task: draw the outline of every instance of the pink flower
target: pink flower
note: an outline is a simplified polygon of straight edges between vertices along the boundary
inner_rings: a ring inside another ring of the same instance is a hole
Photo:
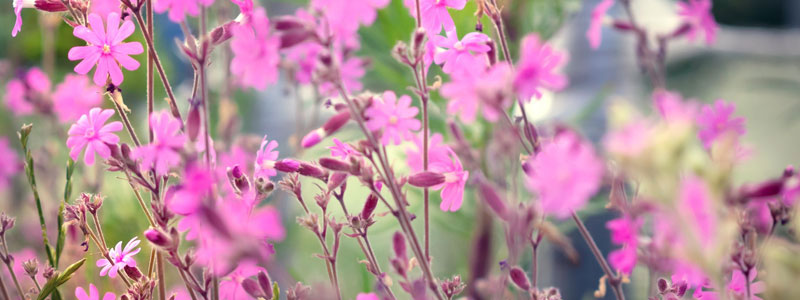
[[[33,8],[36,1],[28,0],[12,0],[12,4],[16,18],[12,31],[12,37],[15,37],[21,29],[22,24],[22,20],[21,13],[23,8]]]
[[[380,300],[380,299],[376,294],[372,293],[359,293],[357,296],[356,300]]]
[[[606,223],[606,227],[611,231],[611,238],[613,243],[623,247],[613,251],[609,254],[609,263],[616,269],[626,274],[630,274],[634,267],[637,261],[638,231],[641,224],[640,220],[635,220],[627,215],[621,217],[610,221]]]
[[[766,291],[766,284],[760,281],[758,282],[755,281],[758,273],[756,269],[752,269],[752,272],[746,277],[741,270],[735,269],[731,275],[731,279],[727,287],[730,292],[735,296],[745,298],[747,294],[747,286],[749,283],[751,299],[756,300],[761,300],[761,298],[755,295]]]
[[[154,11],[158,13],[163,13],[168,10],[169,10],[168,16],[171,21],[178,23],[184,20],[186,14],[193,16],[198,16],[199,12],[199,4],[207,7],[212,5],[214,0],[160,0],[154,2]]]
[[[406,160],[412,173],[417,173],[423,171],[423,155],[422,151],[423,147],[423,137],[421,133],[414,137],[414,144],[406,149],[405,153],[407,157]],[[443,144],[443,139],[442,135],[438,133],[434,133],[429,137],[428,144],[429,142],[428,149],[429,163],[435,160],[440,161],[446,161],[450,152],[450,148]]]
[[[227,278],[223,280],[219,283],[220,295],[221,299],[253,299],[245,290],[242,285],[243,280],[257,275],[261,271],[265,271],[263,268],[259,267],[252,263],[246,262],[236,267],[231,273],[226,276]]]
[[[473,123],[479,109],[486,120],[495,122],[511,104],[511,84],[513,77],[513,73],[509,65],[504,63],[499,63],[487,69],[482,64],[472,65],[475,67],[464,66],[464,71],[451,73],[451,81],[442,85],[440,92],[442,96],[448,99],[447,112],[458,116],[462,122],[469,124]]]
[[[122,247],[122,241],[118,242],[114,248],[109,249],[108,254],[111,260],[104,258],[97,261],[97,266],[102,268],[100,272],[100,276],[105,276],[107,273],[110,278],[116,278],[118,270],[124,272],[123,268],[126,266],[132,267],[136,267],[136,262],[133,256],[139,252],[140,248],[133,249],[141,242],[134,236],[126,245],[124,249]]]
[[[568,218],[573,211],[581,209],[600,186],[605,167],[596,155],[591,145],[583,141],[574,133],[570,131],[559,133],[551,142],[543,144],[540,152],[527,162],[527,187],[532,191],[537,193],[542,212],[560,219]]]
[[[264,8],[258,8],[253,11],[252,18],[246,23],[234,26],[231,47],[234,55],[230,66],[232,74],[236,76],[240,85],[262,90],[277,80],[278,73],[280,38],[270,33],[270,23]]]
[[[435,45],[439,47],[448,48],[445,50],[434,54],[434,62],[438,64],[443,64],[443,72],[451,74],[459,67],[463,67],[477,62],[472,59],[474,54],[485,53],[492,49],[486,44],[490,40],[487,35],[477,32],[472,32],[467,34],[459,41],[455,31],[447,31],[446,37],[436,35],[431,38]]]
[[[181,161],[180,151],[184,146],[187,140],[186,136],[180,132],[182,123],[166,111],[155,112],[149,117],[150,126],[153,130],[153,139],[151,143],[136,148],[133,152],[133,159],[141,159],[143,168],[153,169],[158,176],[166,175],[170,168],[179,165]]]
[[[625,274],[630,275],[635,266],[637,262],[637,248],[629,245],[623,245],[622,248],[611,251],[608,256],[608,261],[611,267]]]
[[[676,92],[661,90],[657,90],[653,95],[653,99],[654,105],[663,119],[668,122],[692,122],[695,118],[697,114],[697,104],[695,100],[689,99],[684,100],[680,94]]]
[[[421,126],[420,121],[415,118],[418,112],[417,108],[410,105],[412,100],[408,95],[404,95],[399,98],[399,103],[394,92],[386,90],[381,98],[374,98],[372,104],[366,109],[365,114],[368,120],[366,125],[369,130],[374,131],[383,131],[381,138],[381,144],[386,145],[393,142],[397,146],[403,140],[409,139],[413,137],[411,131],[419,130]]]
[[[431,34],[439,34],[442,30],[443,27],[446,32],[452,31],[456,28],[453,20],[448,11],[448,8],[452,8],[458,10],[462,10],[465,6],[467,0],[420,0],[420,10],[422,22],[422,26]],[[416,4],[415,0],[404,0],[406,7],[408,7],[412,17],[416,18]]]
[[[75,290],[75,297],[79,300],[101,300],[97,288],[91,283],[89,289],[89,294],[81,287],[77,287]],[[103,297],[102,300],[112,300],[116,299],[116,295],[110,292],[106,292]]]
[[[541,89],[547,89],[553,91],[557,91],[562,89],[568,85],[568,79],[564,75],[556,73],[556,69],[562,67],[568,60],[566,53],[559,52],[555,50],[549,45],[545,43],[541,43],[537,34],[530,34],[523,39],[522,44],[520,58],[517,68],[517,73],[514,83],[514,87],[522,100],[528,102],[533,96],[538,99],[542,97]]]
[[[326,19],[331,32],[334,38],[345,46],[350,47],[356,47],[359,45],[357,32],[360,25],[370,26],[375,20],[377,15],[377,10],[387,6],[390,0],[312,0],[311,5],[312,9],[321,11]]]
[[[706,148],[710,149],[714,141],[725,134],[732,134],[737,138],[741,136],[746,132],[744,123],[745,119],[741,117],[733,118],[733,114],[735,111],[735,104],[727,103],[722,100],[716,100],[713,105],[705,105],[697,117],[697,124],[699,128],[698,136]]]
[[[62,123],[73,122],[92,108],[101,105],[102,101],[102,90],[95,85],[92,85],[86,76],[73,74],[67,74],[63,82],[57,86],[53,95],[53,110]]]
[[[688,262],[680,260],[673,260],[670,265],[673,269],[671,279],[673,283],[683,282],[688,285],[688,289],[695,288],[693,296],[697,298],[703,293],[702,288],[709,285],[709,280],[705,273],[698,267]]]
[[[0,191],[4,190],[8,185],[13,177],[20,171],[22,165],[19,157],[15,151],[9,146],[9,140],[5,137],[0,137]]]
[[[453,212],[458,210],[461,206],[463,201],[463,195],[466,183],[469,176],[469,172],[464,170],[458,156],[447,146],[448,155],[445,156],[439,155],[430,156],[429,170],[443,174],[445,178],[445,182],[430,189],[437,190],[441,189],[441,195],[442,201],[439,208],[443,211],[449,211]]]
[[[683,22],[690,27],[686,37],[693,42],[700,31],[705,37],[707,45],[711,45],[715,42],[717,27],[714,17],[711,13],[712,4],[712,0],[688,0],[685,2],[678,2],[678,14],[683,18]]]
[[[601,36],[603,24],[604,19],[608,10],[613,6],[615,0],[603,0],[596,5],[591,14],[591,20],[589,28],[586,34],[589,41],[590,45],[593,49],[597,49],[601,43]]]
[[[31,115],[39,107],[45,106],[49,103],[51,84],[46,74],[38,68],[34,67],[25,72],[21,78],[16,78],[9,81],[6,87],[6,93],[4,97],[6,106],[17,116]]]
[[[91,2],[90,13],[95,13],[99,15],[105,19],[110,13],[121,13],[120,1],[116,0],[94,0]]]
[[[717,227],[717,219],[712,201],[713,201],[704,181],[694,176],[683,179],[679,195],[679,203],[678,201],[679,210],[685,217],[692,229],[697,235],[697,239],[705,246],[709,246],[714,241],[714,237]]]
[[[285,60],[294,63],[294,68],[292,69],[296,81],[301,84],[311,84],[313,77],[313,72],[316,66],[318,59],[318,53],[324,48],[316,42],[304,42],[284,50],[286,54]]]
[[[273,140],[268,142],[266,134],[261,143],[259,150],[256,155],[255,167],[255,172],[254,176],[257,178],[263,178],[269,180],[270,177],[277,175],[277,173],[274,167],[275,163],[279,156],[279,152],[275,150],[278,146],[278,142]]]
[[[360,79],[365,74],[364,65],[367,63],[361,58],[353,56],[342,60],[342,54],[337,51],[334,56],[335,63],[339,65],[340,76],[345,87],[349,92],[360,91],[363,87],[362,82],[361,84]],[[319,93],[326,96],[334,97],[340,94],[333,84],[329,82],[322,82],[319,86]]]
[[[341,159],[346,160],[352,157],[357,157],[361,154],[355,150],[350,144],[344,143],[337,139],[338,138],[333,138],[334,146],[328,147],[328,149],[331,149],[331,156],[336,157],[341,157]]]
[[[125,20],[120,28],[120,17],[118,13],[110,13],[107,18],[107,31],[104,30],[102,18],[97,14],[91,13],[88,18],[91,29],[81,25],[74,28],[73,35],[88,42],[88,46],[78,46],[71,48],[68,54],[69,61],[83,59],[73,70],[79,74],[86,74],[97,64],[93,80],[96,85],[104,86],[109,75],[113,84],[119,86],[123,80],[123,74],[119,65],[130,71],[138,69],[140,63],[128,56],[143,53],[142,45],[138,42],[121,42],[134,32],[135,28],[131,20]]]
[[[82,115],[76,123],[71,126],[68,132],[69,136],[65,144],[70,148],[70,156],[73,160],[78,161],[78,157],[85,147],[86,149],[83,159],[87,165],[93,165],[96,153],[104,159],[109,158],[111,154],[110,149],[107,144],[117,144],[120,140],[113,132],[122,130],[122,122],[116,121],[106,124],[104,123],[114,114],[114,110],[102,110],[99,108],[92,108],[88,114]]]
[[[608,133],[604,140],[604,145],[607,151],[612,153],[630,156],[633,156],[638,154],[646,148],[648,139],[650,137],[651,125],[644,120],[637,120],[625,125],[619,129]]]
[[[194,214],[199,208],[203,201],[204,197],[210,193],[211,188],[214,183],[214,179],[213,174],[209,173],[205,167],[189,166],[183,176],[181,185],[171,187],[165,196],[167,208],[177,214],[184,216]]]

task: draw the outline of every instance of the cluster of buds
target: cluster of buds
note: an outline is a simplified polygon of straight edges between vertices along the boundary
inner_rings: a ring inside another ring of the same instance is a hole
[[[412,33],[411,42],[411,48],[404,41],[398,41],[393,48],[391,52],[392,56],[398,61],[412,68],[416,68],[419,64],[423,62],[423,58],[426,52],[427,35],[426,31],[423,27],[419,27]]]
[[[300,282],[297,282],[294,287],[290,287],[286,292],[287,300],[301,300],[310,299],[311,293],[311,287],[304,285]]]
[[[658,295],[649,297],[648,300],[675,300],[682,299],[686,293],[688,289],[687,283],[683,281],[675,283],[671,283],[667,280],[663,278],[659,278],[657,282]]]
[[[86,204],[92,202],[91,198],[92,198],[91,194],[83,193],[79,197],[75,202],[75,204],[69,204],[65,206],[65,211],[64,216],[67,223],[71,222],[77,224],[84,234],[85,235],[89,233],[87,218],[86,214],[88,205]],[[99,207],[99,206],[94,209],[95,213]]]
[[[4,212],[0,212],[0,236],[4,236],[6,232],[7,232],[14,227],[15,223],[15,219],[14,218],[9,216]]]
[[[272,299],[274,294],[273,289],[277,289],[277,284],[273,287],[270,279],[267,273],[261,270],[257,275],[256,280],[250,278],[246,278],[242,280],[241,284],[243,288],[248,294],[254,298],[259,299]]]
[[[131,284],[126,294],[123,295],[119,298],[122,300],[146,300],[153,299],[153,292],[156,285],[156,281],[143,276],[142,279]]]
[[[459,294],[463,291],[466,286],[461,280],[460,276],[456,275],[449,279],[445,280],[440,284],[441,288],[447,299],[451,299]]]

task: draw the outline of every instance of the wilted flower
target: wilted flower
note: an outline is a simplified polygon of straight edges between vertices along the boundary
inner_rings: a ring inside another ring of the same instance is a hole
[[[105,122],[114,114],[114,110],[102,110],[99,108],[92,108],[88,113],[81,116],[77,122],[71,126],[68,132],[69,136],[65,144],[70,148],[70,156],[73,160],[78,161],[78,157],[85,147],[86,149],[83,159],[87,165],[93,165],[95,158],[95,152],[104,159],[110,158],[111,151],[107,144],[118,144],[119,138],[113,132],[120,131],[123,125],[118,120],[105,125]]]
[[[98,290],[93,284],[90,284],[89,289],[89,294],[81,287],[77,287],[75,290],[75,297],[79,300],[101,300]],[[116,299],[116,295],[110,292],[106,292],[103,297],[102,300],[112,300]]]
[[[420,121],[415,118],[418,112],[417,108],[410,105],[412,99],[407,95],[403,95],[398,99],[393,91],[386,91],[380,99],[376,98],[370,107],[366,109],[365,114],[368,119],[366,125],[368,130],[375,131],[383,130],[380,142],[384,145],[392,143],[396,145],[402,141],[407,140],[413,137],[411,131],[415,131],[420,129],[421,125]]]
[[[141,248],[135,248],[140,242],[137,237],[133,237],[126,245],[124,249],[122,247],[122,241],[118,242],[115,247],[108,250],[108,255],[111,261],[105,258],[99,259],[97,262],[97,266],[102,268],[100,272],[100,276],[105,276],[107,273],[110,278],[115,278],[118,271],[122,270],[125,266],[132,267],[136,267],[136,262],[133,256],[139,252]]]
[[[143,48],[139,42],[131,42],[123,43],[123,40],[130,36],[135,30],[133,22],[129,20],[125,20],[120,28],[120,15],[114,12],[107,15],[107,31],[103,25],[103,19],[97,14],[90,14],[88,18],[91,29],[81,25],[74,28],[73,35],[87,42],[88,46],[78,46],[71,48],[68,54],[69,60],[83,60],[73,70],[79,74],[86,74],[97,64],[97,68],[93,78],[94,83],[100,86],[104,86],[109,75],[113,84],[117,86],[123,82],[123,74],[119,65],[130,71],[136,70],[140,66],[139,62],[128,55],[142,54]]]
[[[555,50],[549,45],[540,41],[539,35],[534,34],[530,34],[522,40],[521,52],[519,61],[517,65],[517,73],[514,83],[514,88],[523,101],[528,101],[533,97],[538,99],[542,97],[542,93],[541,89],[547,89],[553,91],[557,91],[562,89],[567,86],[568,82],[567,77],[555,71],[567,63],[567,54]]]

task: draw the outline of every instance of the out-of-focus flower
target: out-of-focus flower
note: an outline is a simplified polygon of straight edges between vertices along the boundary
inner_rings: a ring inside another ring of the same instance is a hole
[[[311,7],[316,10],[322,11],[326,19],[334,38],[344,46],[351,47],[359,47],[357,32],[360,25],[368,26],[374,22],[377,16],[377,10],[387,6],[390,0],[311,0]]]
[[[513,79],[513,73],[509,65],[504,63],[499,63],[487,68],[479,63],[473,67],[465,66],[463,71],[451,73],[451,81],[442,85],[440,92],[442,96],[448,99],[447,112],[451,114],[457,114],[461,121],[468,124],[474,122],[476,114],[480,110],[487,121],[495,122],[511,104],[512,94],[511,83]]]
[[[88,18],[91,29],[81,25],[74,28],[73,35],[87,42],[88,46],[78,46],[71,48],[68,54],[69,60],[83,60],[73,70],[79,74],[86,74],[97,64],[93,79],[94,83],[100,86],[104,86],[109,75],[113,84],[119,86],[124,78],[120,66],[131,71],[136,70],[140,66],[139,62],[128,55],[142,54],[143,50],[141,43],[137,42],[129,42],[123,43],[123,40],[130,36],[135,30],[134,24],[130,20],[126,20],[119,27],[120,17],[119,13],[110,13],[107,17],[107,28],[104,29],[102,18],[97,14],[92,13]]]
[[[153,10],[158,13],[163,13],[169,10],[168,16],[171,21],[178,23],[184,20],[185,15],[198,16],[200,5],[208,7],[213,4],[214,0],[160,0],[154,2]]]
[[[278,158],[279,152],[275,150],[278,146],[278,142],[273,140],[271,141],[267,140],[267,136],[265,135],[261,143],[259,150],[256,155],[255,167],[255,178],[261,178],[268,179],[273,176],[277,175],[274,165]]]
[[[51,84],[46,74],[38,68],[34,67],[25,72],[20,78],[16,78],[9,81],[6,87],[6,93],[4,97],[6,106],[17,116],[21,116],[33,114],[38,105],[48,103],[51,90]]]
[[[443,174],[445,179],[443,184],[432,187],[433,191],[441,189],[441,195],[442,201],[439,208],[444,211],[456,211],[461,207],[463,200],[463,195],[466,183],[469,176],[469,172],[464,170],[458,157],[448,146],[447,150],[449,155],[445,156],[436,155],[430,157],[430,161],[429,170]]]
[[[543,144],[540,152],[527,162],[527,187],[537,194],[542,213],[561,219],[569,217],[573,211],[581,209],[600,186],[604,171],[604,163],[597,157],[591,144],[581,140],[576,134],[570,131],[559,133],[551,142]]]
[[[538,35],[534,34],[530,34],[523,39],[522,44],[520,58],[517,67],[517,74],[514,81],[514,88],[523,101],[529,101],[533,96],[538,99],[542,97],[541,89],[547,89],[553,91],[557,91],[562,89],[568,85],[568,78],[562,74],[557,73],[557,69],[563,66],[567,62],[568,58],[567,54],[554,50],[550,45],[541,42]]]
[[[5,137],[0,137],[0,191],[3,191],[7,187],[11,180],[20,170],[22,165],[18,155],[9,145],[9,140]]]
[[[335,138],[332,139],[335,145],[327,148],[331,150],[331,156],[336,157],[341,157],[341,159],[346,160],[351,157],[357,157],[361,155],[353,147],[348,144],[341,141]]]
[[[703,294],[702,288],[709,285],[709,280],[705,273],[698,267],[688,262],[680,260],[674,260],[671,262],[672,272],[671,279],[673,283],[685,283],[690,288],[695,288],[693,295],[695,298],[699,298]]]
[[[591,47],[596,50],[600,46],[601,42],[603,23],[606,16],[607,11],[613,6],[615,0],[603,0],[596,5],[592,11],[590,25],[587,31],[586,35]]]
[[[69,136],[65,144],[70,148],[70,156],[73,160],[78,161],[78,157],[85,147],[86,149],[83,159],[87,165],[93,165],[96,153],[104,159],[110,158],[111,153],[110,148],[105,144],[116,144],[120,141],[118,137],[114,132],[122,130],[122,122],[116,121],[106,124],[104,123],[114,114],[114,110],[102,110],[96,107],[91,109],[88,114],[82,115],[76,123],[71,126],[68,132]]]
[[[241,264],[229,274],[219,283],[220,295],[221,299],[253,299],[244,289],[242,285],[243,280],[257,275],[259,271],[263,271],[264,269],[248,262]]]
[[[663,119],[668,122],[693,122],[693,121],[697,115],[698,106],[695,100],[691,99],[684,100],[680,94],[676,92],[661,90],[659,90],[653,93],[653,103],[658,112]]]
[[[182,183],[178,186],[173,186],[174,191],[170,197],[169,192],[166,198],[166,205],[171,211],[177,214],[186,216],[195,213],[200,206],[205,196],[209,194],[211,187],[214,182],[213,175],[205,168],[197,166],[189,166],[184,174]]]
[[[356,300],[380,300],[380,299],[376,294],[372,293],[359,293],[357,296]]]
[[[431,39],[437,47],[447,48],[434,54],[434,62],[438,64],[444,64],[442,69],[446,73],[451,74],[459,68],[470,66],[477,61],[472,58],[475,54],[488,52],[491,48],[486,43],[491,39],[486,35],[479,32],[472,32],[467,34],[459,41],[456,31],[448,31],[445,36],[434,35]]]
[[[714,43],[716,38],[717,25],[711,12],[712,4],[712,0],[686,0],[686,1],[678,3],[678,13],[682,18],[685,23],[689,25],[689,29],[687,33],[687,37],[690,41],[694,41],[697,36],[701,33],[703,34],[707,45],[710,45]]]
[[[73,122],[92,108],[102,104],[102,90],[95,85],[92,85],[86,76],[74,74],[67,74],[63,82],[56,86],[53,96],[53,110],[62,123]]]
[[[752,269],[752,273],[748,276],[749,280],[740,269],[733,269],[730,280],[726,287],[728,296],[732,299],[745,299],[762,300],[762,298],[756,295],[766,291],[766,284],[760,281],[758,282],[755,281],[758,273],[756,269]],[[697,299],[702,300],[716,300],[723,299],[718,291],[702,291]]]
[[[136,266],[136,260],[132,257],[140,251],[140,248],[136,248],[140,242],[137,237],[133,237],[126,245],[124,249],[122,247],[122,241],[118,242],[114,248],[109,249],[108,254],[111,260],[104,258],[97,260],[97,266],[102,268],[100,272],[100,276],[105,276],[107,273],[110,278],[115,278],[118,271],[122,270],[125,266],[134,267]]]
[[[407,148],[405,152],[406,154],[406,160],[412,173],[417,173],[423,171],[424,164],[423,163],[423,155],[424,143],[422,133],[419,133],[414,139],[414,144]],[[439,161],[446,161],[450,152],[450,148],[443,144],[443,139],[442,135],[438,133],[434,133],[429,138],[428,150],[429,162],[436,160]]]
[[[156,175],[161,176],[166,175],[170,168],[179,165],[181,160],[180,152],[187,140],[186,136],[181,133],[181,122],[175,118],[167,111],[155,112],[149,117],[150,126],[153,130],[153,139],[151,143],[137,148],[133,151],[133,158],[142,160],[142,167],[147,168],[151,168],[155,170]]]
[[[116,0],[92,0],[90,8],[90,13],[95,13],[99,15],[105,19],[110,13],[121,13],[120,1]]]
[[[77,287],[75,290],[75,297],[79,300],[101,300],[98,290],[93,284],[90,284],[89,289],[89,294],[81,287]],[[116,299],[116,295],[110,292],[106,292],[103,297],[102,300],[112,300]]]
[[[459,10],[463,9],[467,1],[465,0],[419,0],[422,26],[431,34],[439,34],[443,27],[445,32],[453,31],[456,28],[453,20],[448,11],[448,8]],[[409,10],[412,17],[416,18],[416,0],[405,0],[404,3]]]
[[[737,138],[745,133],[745,119],[741,117],[733,117],[735,110],[735,105],[731,103],[727,103],[722,100],[716,100],[713,105],[704,105],[701,111],[697,118],[697,124],[699,128],[698,132],[698,136],[706,148],[710,149],[715,140],[726,134],[732,134]]]
[[[697,234],[697,238],[702,245],[708,246],[715,240],[714,237],[717,231],[717,220],[716,213],[714,209],[713,201],[704,181],[696,177],[691,176],[684,179],[681,185],[678,208],[680,212],[685,215],[688,222],[691,226],[692,231]]]
[[[647,147],[647,142],[652,129],[646,120],[637,120],[625,125],[624,126],[609,133],[604,140],[604,146],[608,152],[628,156],[634,156],[638,154]]]
[[[421,125],[419,120],[415,118],[418,112],[418,108],[411,106],[411,98],[407,95],[403,95],[398,99],[393,91],[385,91],[380,99],[375,98],[371,105],[365,112],[367,119],[367,129],[374,131],[378,131],[382,130],[381,143],[386,146],[391,143],[400,144],[401,141],[413,138],[411,131],[419,130]]]
[[[12,32],[12,37],[15,37],[21,29],[22,24],[22,20],[21,13],[23,8],[31,8],[35,7],[35,1],[31,0],[12,0],[12,4],[16,18]]]
[[[335,62],[338,66],[339,76],[346,89],[350,92],[360,91],[363,87],[363,85],[360,80],[365,73],[364,66],[366,63],[362,58],[353,56],[344,58],[342,54],[337,51],[334,56]],[[319,84],[318,89],[320,94],[331,97],[339,96],[339,93],[333,83],[325,81]]]
[[[623,247],[609,253],[609,263],[616,269],[626,274],[630,274],[636,264],[637,258],[638,236],[638,231],[641,224],[640,220],[635,220],[627,215],[621,217],[610,221],[606,223],[606,227],[611,231],[611,238],[613,243]]]
[[[294,63],[294,68],[292,69],[296,81],[301,84],[311,84],[313,77],[313,72],[317,64],[318,59],[317,54],[324,48],[316,42],[304,42],[284,50],[286,54],[285,61],[292,62]]]
[[[270,84],[277,80],[278,73],[280,38],[270,33],[270,22],[263,8],[256,8],[248,22],[234,26],[231,47],[234,55],[230,66],[232,74],[237,76],[238,82],[243,86],[263,90]]]

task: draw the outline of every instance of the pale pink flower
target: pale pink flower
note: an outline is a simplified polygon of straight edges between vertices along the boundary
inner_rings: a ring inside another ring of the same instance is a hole
[[[168,17],[173,22],[178,23],[184,20],[185,15],[198,16],[201,5],[208,7],[213,4],[214,0],[159,0],[154,2],[154,11],[158,13],[163,13],[169,9]]]
[[[332,138],[335,145],[327,148],[331,150],[331,156],[335,157],[339,157],[345,161],[351,157],[358,157],[361,155],[349,144],[341,141],[336,138]]]
[[[357,32],[360,25],[368,26],[374,22],[377,16],[377,10],[387,6],[390,0],[312,0],[311,5],[312,9],[321,11],[326,19],[331,33],[336,40],[348,47],[358,47],[359,45]]]
[[[270,33],[270,22],[263,8],[257,8],[253,12],[249,22],[234,26],[231,48],[234,55],[230,66],[232,74],[237,77],[238,83],[243,86],[263,90],[270,84],[274,83],[278,77],[278,73],[280,38]]]
[[[110,76],[113,84],[119,86],[124,78],[120,66],[131,71],[139,69],[140,63],[128,55],[142,54],[143,50],[141,43],[137,42],[131,42],[123,43],[123,40],[130,36],[135,30],[134,24],[130,20],[126,20],[119,27],[120,17],[119,13],[109,13],[107,19],[107,32],[104,28],[102,19],[98,14],[92,13],[88,18],[91,29],[81,25],[74,28],[73,35],[87,42],[88,46],[78,46],[71,48],[68,54],[69,60],[83,60],[73,70],[79,74],[86,74],[97,64],[93,80],[95,84],[101,86],[105,85],[107,77]]]
[[[449,152],[447,156],[436,155],[429,157],[430,161],[429,168],[430,171],[443,174],[445,178],[445,182],[430,189],[437,190],[441,189],[441,197],[442,201],[439,208],[443,211],[449,211],[453,212],[458,210],[461,206],[463,201],[463,195],[467,179],[469,178],[469,172],[464,170],[458,157],[450,148],[445,146]]]
[[[644,120],[637,120],[625,125],[621,128],[613,131],[607,134],[604,140],[604,145],[607,151],[612,153],[630,156],[636,155],[645,149],[652,129],[650,124]]]
[[[122,10],[120,4],[122,3],[118,0],[92,0],[90,8],[90,13],[95,13],[99,15],[103,18],[105,18],[111,13],[116,13],[121,14]]]
[[[256,155],[256,160],[254,165],[255,171],[254,177],[259,178],[267,179],[278,174],[274,167],[279,155],[279,151],[275,150],[278,146],[278,142],[274,140],[268,141],[266,134],[262,140],[260,147]]]
[[[423,134],[421,131],[413,140],[414,143],[406,149],[406,160],[412,173],[417,173],[423,171],[424,167],[423,160]],[[448,159],[450,148],[443,144],[443,138],[441,134],[437,133],[433,133],[429,138],[428,143],[428,149],[429,163],[435,160],[440,161],[445,161]]]
[[[698,132],[698,136],[706,148],[710,149],[714,141],[726,134],[732,134],[737,138],[745,134],[745,119],[741,117],[733,117],[735,110],[735,104],[726,102],[720,99],[715,101],[714,105],[705,105],[697,117]]]
[[[513,73],[509,65],[504,63],[499,63],[488,68],[480,64],[474,64],[470,67],[465,65],[463,71],[451,73],[451,81],[442,85],[440,93],[444,98],[448,99],[447,112],[458,116],[461,121],[467,124],[474,122],[476,114],[480,110],[484,118],[491,122],[496,122],[503,113],[511,104],[512,100],[511,83],[513,79]]]
[[[110,147],[106,144],[116,144],[120,141],[118,137],[114,132],[122,130],[122,122],[116,121],[106,124],[104,123],[114,114],[114,110],[109,109],[105,110],[96,107],[91,109],[88,114],[82,115],[75,124],[72,125],[68,131],[69,137],[65,143],[70,149],[70,157],[77,162],[78,158],[85,146],[86,150],[83,159],[87,165],[93,165],[96,153],[103,159],[109,158],[111,154]]]
[[[313,72],[316,67],[319,52],[324,49],[322,46],[315,42],[304,42],[284,50],[286,55],[285,60],[290,62],[294,62],[294,67],[292,70],[296,81],[301,84],[311,84],[313,77]]]
[[[5,137],[0,137],[0,191],[3,191],[8,185],[13,177],[20,171],[22,164],[19,156],[9,145],[9,140]]]
[[[573,211],[581,209],[598,189],[601,183],[605,167],[601,160],[597,157],[591,144],[582,140],[574,133],[570,131],[559,133],[551,142],[543,144],[540,152],[527,161],[527,187],[533,192],[537,193],[539,204],[543,213],[561,219],[569,217]]]
[[[6,87],[5,102],[6,106],[17,116],[22,116],[31,114],[35,112],[37,107],[47,104],[50,100],[51,84],[48,77],[39,68],[33,67],[26,72],[20,78],[16,78],[9,81]]]
[[[586,35],[591,47],[596,50],[600,46],[601,42],[601,37],[604,19],[605,19],[607,11],[613,6],[615,0],[603,0],[596,5],[592,11],[590,25]]]
[[[653,93],[653,103],[658,112],[663,119],[668,122],[693,122],[693,121],[697,115],[698,107],[696,100],[692,99],[684,99],[679,93],[665,90],[658,90]]]
[[[372,293],[359,293],[357,296],[356,300],[380,300],[380,299],[376,294]]]
[[[181,122],[175,118],[167,111],[155,112],[149,117],[150,126],[153,130],[153,139],[151,143],[136,148],[133,152],[133,158],[142,160],[141,166],[144,168],[153,169],[158,176],[166,175],[169,169],[180,164],[181,160],[180,152],[183,148],[187,140],[186,136],[181,133]]]
[[[453,20],[448,11],[448,8],[459,10],[463,9],[467,1],[465,0],[420,0],[420,11],[422,22],[422,26],[431,34],[439,34],[444,27],[445,32],[453,31],[456,28]],[[416,0],[405,0],[404,2],[407,8],[408,7],[412,17],[416,18]]]
[[[110,278],[115,278],[118,272],[123,270],[125,266],[134,267],[136,266],[136,260],[132,257],[140,251],[140,248],[136,248],[140,242],[137,237],[133,237],[126,245],[124,249],[122,247],[122,241],[118,242],[115,247],[108,250],[108,256],[110,257],[111,261],[105,258],[99,259],[97,262],[97,267],[101,267],[100,276],[105,276],[107,273]]]
[[[732,274],[730,282],[728,284],[727,289],[734,295],[743,298],[747,296],[747,285],[749,284],[751,299],[754,300],[760,300],[762,299],[756,295],[762,293],[766,290],[766,285],[763,281],[756,282],[757,275],[758,273],[756,269],[752,269],[752,272],[746,277],[741,270],[735,269]]]
[[[705,36],[706,45],[710,45],[714,43],[716,38],[717,24],[711,12],[712,4],[712,0],[687,0],[684,2],[678,2],[678,13],[683,19],[684,23],[689,26],[689,30],[687,33],[687,38],[692,42],[700,32]]]
[[[102,104],[102,90],[95,85],[91,84],[88,78],[83,75],[71,74],[67,74],[63,82],[56,86],[53,96],[53,110],[62,123],[73,122],[92,108]]]
[[[640,220],[635,220],[627,215],[621,217],[610,221],[606,223],[606,227],[611,231],[611,239],[614,244],[620,245],[623,247],[609,253],[609,262],[611,266],[623,273],[630,274],[636,264],[637,258],[638,236],[638,231],[641,224]]]
[[[709,246],[714,240],[714,236],[717,231],[717,218],[714,209],[713,201],[704,181],[694,176],[691,176],[683,179],[679,194],[679,203],[678,201],[679,211],[685,216],[688,223],[697,235],[697,239],[705,246]]]
[[[75,297],[79,300],[101,300],[98,290],[93,284],[90,284],[89,289],[89,294],[81,287],[77,287],[75,290]],[[112,300],[116,299],[116,295],[110,292],[106,292],[103,297],[102,300]]]
[[[553,49],[550,45],[541,42],[538,35],[534,34],[530,34],[523,39],[522,44],[520,58],[517,65],[517,74],[514,81],[514,88],[522,100],[528,102],[533,96],[538,99],[542,97],[541,89],[556,91],[560,90],[567,86],[569,80],[563,74],[557,73],[557,69],[561,68],[567,62],[568,58],[567,54]]]
[[[434,62],[438,64],[444,64],[442,69],[446,73],[451,74],[459,68],[476,62],[473,58],[476,54],[486,53],[491,49],[486,43],[491,39],[486,35],[479,32],[472,32],[467,34],[459,41],[456,31],[448,31],[445,36],[434,35],[431,39],[437,47],[447,48],[434,54]]]
[[[401,141],[413,138],[411,131],[415,131],[420,129],[421,125],[420,121],[415,118],[418,112],[418,108],[411,106],[411,98],[407,95],[403,95],[398,99],[393,91],[385,91],[381,98],[375,97],[371,105],[366,109],[365,114],[368,120],[366,125],[369,130],[374,131],[382,131],[381,142],[384,146],[393,143],[397,146]]]

